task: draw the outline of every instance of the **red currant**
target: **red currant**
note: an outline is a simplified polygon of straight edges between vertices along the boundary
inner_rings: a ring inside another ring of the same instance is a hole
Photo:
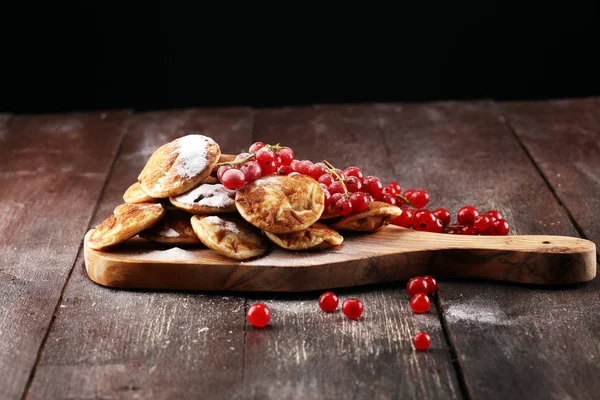
[[[436,218],[431,211],[427,210],[420,210],[415,214],[414,218],[413,225],[416,230],[423,231],[430,231],[430,232],[435,230],[438,223]]]
[[[337,211],[335,208],[336,205],[339,200],[345,197],[346,196],[342,193],[332,193],[328,204],[330,211],[328,212],[333,213],[337,213]]]
[[[424,208],[429,202],[430,197],[428,193],[424,190],[416,190],[408,194],[407,196],[405,192],[405,197],[410,201],[413,206],[419,209]]]
[[[339,181],[336,181],[332,183],[328,188],[331,194],[340,193],[345,193],[343,184]]]
[[[351,298],[344,301],[342,305],[342,311],[348,318],[353,319],[358,319],[362,314],[364,310],[364,305],[359,299]]]
[[[328,174],[324,174],[318,178],[318,182],[321,183],[326,184],[324,185],[330,186],[335,180],[332,175]]]
[[[222,177],[225,171],[232,169],[232,166],[227,165],[223,165],[222,167],[221,165],[217,171],[217,176],[218,180],[222,182]]]
[[[368,176],[363,179],[363,191],[364,191],[372,195],[375,200],[380,200],[382,195],[383,187],[382,182],[376,177],[372,176]]]
[[[274,164],[276,160],[276,156],[274,152],[270,149],[262,147],[258,152],[257,152],[255,157],[257,162],[263,167],[265,165],[269,165]]]
[[[352,193],[350,197],[350,200],[352,204],[352,211],[355,212],[360,212],[364,210],[368,205],[369,204],[369,200],[366,194],[361,192],[355,192],[357,193]]]
[[[490,225],[490,229],[489,231],[490,235],[501,236],[505,236],[509,234],[510,228],[510,227],[507,221],[503,219],[499,219],[495,221]]]
[[[345,181],[346,186],[349,192],[360,192],[362,188],[362,183],[358,178],[354,177],[347,177]]]
[[[259,164],[255,161],[248,161],[241,165],[240,170],[245,176],[247,183],[253,182],[262,176],[262,170]]]
[[[460,234],[463,235],[478,235],[479,232],[477,230],[474,226],[465,226],[460,230]]]
[[[255,143],[251,145],[249,149],[249,153],[253,153],[256,152],[265,146],[265,143],[261,142],[255,142]]]
[[[292,167],[289,165],[282,165],[277,168],[277,174],[280,175],[288,175],[294,171],[293,167]]]
[[[382,193],[390,195],[395,196],[397,193],[393,187],[388,186],[384,186]]]
[[[439,219],[442,223],[444,227],[449,225],[451,221],[451,215],[449,211],[447,209],[443,208],[438,208],[433,211],[434,216]]]
[[[283,166],[281,159],[281,157],[276,153],[274,164],[277,167],[281,166],[282,164]]]
[[[479,216],[479,213],[474,207],[470,206],[463,206],[458,212],[457,218],[458,220],[458,224],[461,225],[473,225],[477,216]]]
[[[261,165],[260,165],[263,177],[271,175],[277,172],[277,168],[278,168],[275,162],[270,162],[272,163]],[[289,174],[287,175],[290,176],[293,172]]]
[[[390,183],[385,186],[390,187],[394,190],[395,193],[393,194],[399,194],[402,192],[402,188],[400,184],[397,182],[394,181]]]
[[[344,216],[349,214],[353,211],[353,207],[351,202],[349,198],[345,196],[343,197],[337,201],[335,206],[339,215]]]
[[[490,216],[484,215],[480,215],[475,218],[474,226],[480,234],[481,233],[487,233],[488,230],[492,221],[491,220]]]
[[[410,306],[414,312],[419,314],[424,313],[429,310],[430,304],[431,303],[429,298],[426,294],[422,293],[418,293],[412,297],[409,302]]]
[[[304,175],[309,175],[310,168],[312,167],[313,163],[307,160],[303,160],[296,164],[296,171]]]
[[[346,177],[354,176],[355,177],[362,181],[364,178],[363,172],[357,167],[347,167],[343,172]]]
[[[282,147],[278,152],[278,154],[280,158],[280,164],[283,165],[289,165],[294,159],[294,153],[292,149],[288,147]]]
[[[250,324],[256,327],[261,328],[267,326],[270,320],[271,315],[270,310],[266,305],[260,303],[256,303],[251,306],[248,310],[247,315],[247,319]]]
[[[342,170],[338,169],[334,169],[334,170],[341,180],[345,180],[345,175]],[[336,178],[337,180],[337,177]]]
[[[241,160],[247,157],[248,155],[249,157],[249,153],[244,152],[239,154],[235,157],[235,161]]]
[[[397,205],[398,203],[397,197],[394,196],[389,194],[382,194],[381,199],[381,201],[392,205]]]
[[[495,210],[489,210],[484,214],[493,218],[492,222],[495,220],[503,219],[503,217],[501,213],[499,211]]]
[[[402,214],[394,219],[392,222],[394,224],[403,227],[410,228],[413,224],[414,213],[413,209],[409,208],[404,208],[403,206],[402,210]]]
[[[428,294],[429,290],[428,282],[421,277],[415,277],[410,279],[407,283],[407,294],[411,297],[415,296],[417,293],[421,293]]]
[[[326,312],[332,312],[336,310],[338,306],[339,301],[337,296],[335,293],[331,292],[324,292],[319,298],[319,305],[322,310]]]
[[[424,280],[427,282],[428,286],[428,294],[432,294],[438,291],[438,285],[436,280],[434,277],[427,275],[428,276],[423,276],[423,280]]]
[[[328,188],[323,188],[324,198],[324,204],[327,205],[330,200],[331,196],[331,193],[326,189]]]
[[[427,333],[423,332],[419,332],[414,336],[413,340],[413,344],[416,349],[420,351],[424,351],[428,349],[431,343],[431,339],[429,335]]]
[[[240,188],[244,186],[246,182],[246,178],[243,172],[237,169],[232,168],[224,172],[222,178],[222,183],[224,187],[231,190]]]
[[[436,221],[430,232],[437,233],[442,233],[444,228],[442,221],[436,218]]]
[[[327,173],[326,169],[321,165],[317,164],[313,164],[310,168],[309,171],[309,175],[316,180],[320,179],[319,178]]]

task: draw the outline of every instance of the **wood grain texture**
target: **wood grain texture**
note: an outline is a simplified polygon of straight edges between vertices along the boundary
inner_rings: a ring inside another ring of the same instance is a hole
[[[83,257],[79,257],[71,280],[66,290],[60,310],[33,380],[29,394],[30,399],[67,398],[191,398],[209,392],[211,398],[229,398],[240,389],[242,375],[244,303],[243,297],[203,294],[112,290],[92,283],[85,273]],[[161,112],[136,115],[130,122],[128,132],[93,221],[94,225],[106,218],[122,200],[123,193],[135,179],[153,151],[171,139],[192,131],[212,136],[226,152],[234,152],[251,140],[252,112],[246,109],[212,110],[208,109]]]
[[[449,399],[461,397],[452,363],[437,316],[437,311],[432,307],[428,314],[417,317],[409,310],[403,284],[394,284],[385,289],[337,290],[341,301],[351,296],[358,296],[367,305],[361,321],[348,321],[339,310],[331,315],[324,315],[318,308],[318,297],[322,292],[299,295],[266,295],[254,294],[248,300],[248,305],[258,301],[266,303],[273,310],[272,327],[263,331],[247,327],[244,369],[244,391],[250,399],[375,398],[379,399],[414,398],[438,398]],[[268,110],[260,112],[255,119],[255,140],[292,146],[297,158],[318,161],[325,159],[340,167],[358,164],[369,174],[377,174],[386,179],[392,178],[390,157],[377,126],[377,116],[373,107],[335,106],[318,106],[307,108]],[[413,335],[423,328],[432,336],[433,344],[430,352],[416,354],[410,341]]]
[[[474,278],[547,285],[556,285],[586,282],[596,277],[596,248],[593,242],[578,238],[544,235],[507,236],[503,237],[450,235],[416,231],[390,225],[378,232],[369,234],[347,234],[343,244],[331,249],[315,251],[289,251],[273,246],[263,256],[241,261],[228,258],[202,246],[174,249],[170,246],[161,246],[137,237],[105,251],[90,249],[88,242],[93,229],[88,232],[84,241],[84,252],[87,274],[93,281],[104,286],[120,288],[226,291],[260,291],[293,292],[319,290],[407,280],[427,272],[441,279],[456,278]]]
[[[519,102],[501,104],[502,111],[509,125],[528,151],[561,201],[572,215],[586,237],[596,243],[600,243],[600,219],[597,212],[600,208],[600,98],[590,98],[588,99],[560,100],[545,102]]]
[[[572,287],[545,288],[515,284],[502,284],[478,281],[440,281],[439,297],[449,335],[457,353],[468,394],[471,398],[501,399],[552,398],[595,398],[600,390],[596,377],[600,371],[599,357],[600,337],[597,333],[600,323],[596,307],[598,299],[598,278],[589,283]],[[487,103],[458,103],[451,102],[417,105],[379,105],[382,128],[389,146],[395,153],[394,172],[406,189],[417,186],[428,189],[432,197],[431,208],[445,206],[455,215],[461,205],[470,204],[482,210],[500,209],[513,227],[512,234],[547,234],[578,236],[564,210],[556,201],[535,168],[505,125],[495,106]]]
[[[21,398],[41,345],[50,323],[61,292],[81,244],[81,236],[85,231],[123,134],[128,112],[100,113],[14,117],[8,129],[0,133],[0,243],[0,358],[0,398],[7,399]]]

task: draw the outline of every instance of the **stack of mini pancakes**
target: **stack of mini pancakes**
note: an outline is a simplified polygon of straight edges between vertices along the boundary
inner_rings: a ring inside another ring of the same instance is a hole
[[[263,255],[268,250],[270,242],[284,249],[293,250],[325,249],[341,245],[344,239],[337,231],[351,231],[374,232],[380,230],[401,213],[400,208],[381,202],[370,202],[365,211],[331,219],[331,211],[325,216],[324,192],[316,180],[309,176],[295,173],[288,176],[273,175],[261,178],[237,190],[228,190],[215,178],[218,163],[234,160],[235,156],[221,153],[220,147],[211,137],[191,133],[159,147],[150,157],[135,183],[130,186],[123,195],[125,203],[116,207],[113,214],[97,226],[89,237],[88,247],[103,251],[137,236],[153,242],[175,246],[204,246],[224,256],[235,259],[247,259]]]

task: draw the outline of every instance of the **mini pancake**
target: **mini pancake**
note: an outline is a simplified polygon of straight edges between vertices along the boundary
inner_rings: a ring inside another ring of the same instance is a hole
[[[175,245],[191,245],[201,243],[194,231],[191,225],[191,215],[185,212],[179,210],[175,211],[167,211],[163,218],[150,228],[139,233],[140,237],[154,242]]]
[[[202,184],[214,184],[219,183],[218,179],[217,178],[212,176],[208,176],[208,177],[204,179],[201,183]]]
[[[365,210],[358,213],[342,217],[331,224],[330,227],[339,230],[352,231],[375,232],[388,225],[394,219],[402,214],[402,210],[398,207],[384,202],[374,201],[375,202],[370,202]]]
[[[236,192],[225,188],[222,184],[203,184],[187,192],[175,197],[170,198],[171,204],[180,209],[193,214],[206,215],[211,215],[219,213],[227,213],[236,212],[235,200]]]
[[[287,233],[305,230],[319,219],[324,209],[324,192],[316,180],[306,175],[297,174],[290,176],[283,176],[277,175],[259,179],[239,189],[236,195],[236,205],[237,209],[244,219],[259,229],[273,233]]]
[[[146,193],[142,188],[140,183],[136,182],[129,187],[126,191],[123,196],[123,200],[127,203],[133,204],[140,203],[150,203],[158,201]]]
[[[165,209],[160,203],[144,203],[132,204],[126,203],[119,206],[114,210],[114,214],[109,217],[96,227],[90,236],[88,243],[90,248],[98,250],[107,248],[128,240],[142,231],[151,227],[159,221],[165,215]]]
[[[174,140],[160,147],[152,154],[144,168],[138,177],[141,186],[146,193],[155,198],[164,198],[179,195],[197,186],[207,178],[217,163],[221,154],[219,145],[211,138],[203,135],[191,134]]]
[[[296,232],[281,234],[275,234],[265,231],[265,235],[274,243],[280,247],[290,250],[325,249],[343,244],[343,238],[339,233],[325,225],[317,222],[305,230]]]
[[[229,258],[238,259],[246,259],[262,255],[268,249],[268,243],[257,229],[253,227],[237,215],[229,215],[219,216],[202,216],[196,215],[191,218],[191,222],[193,229],[197,236],[207,247],[220,254]]]

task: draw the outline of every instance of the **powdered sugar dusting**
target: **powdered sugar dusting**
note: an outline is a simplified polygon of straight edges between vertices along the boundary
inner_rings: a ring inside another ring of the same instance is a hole
[[[505,313],[500,309],[497,306],[488,304],[478,306],[469,304],[453,304],[447,307],[446,316],[451,319],[456,319],[463,322],[482,324],[505,325],[509,322]]]
[[[169,228],[164,230],[163,230],[158,233],[162,236],[167,237],[179,237],[180,235],[178,232],[171,228]]]
[[[236,234],[240,234],[241,233],[238,228],[236,224],[230,221],[225,220],[217,216],[209,216],[203,220],[207,222],[222,227],[223,229]]]
[[[181,176],[187,178],[192,178],[197,176],[207,168],[207,160],[208,144],[216,143],[211,138],[201,135],[188,135],[178,139],[178,147],[179,155],[176,173]]]
[[[221,208],[232,206],[235,202],[235,191],[227,189],[221,184],[203,184],[190,191],[176,197],[175,200],[181,203],[188,204],[197,204],[203,206]]]
[[[174,247],[167,250],[156,250],[148,251],[141,253],[136,253],[128,254],[128,258],[150,261],[194,261],[198,259],[194,252],[185,250],[178,247]]]

